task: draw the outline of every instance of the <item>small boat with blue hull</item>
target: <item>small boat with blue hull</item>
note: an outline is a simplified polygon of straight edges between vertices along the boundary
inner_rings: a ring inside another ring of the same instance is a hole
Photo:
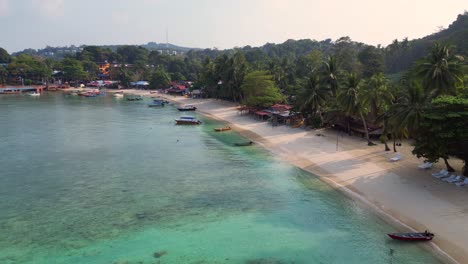
[[[190,116],[183,116],[175,120],[177,125],[198,125],[202,123],[202,122],[194,117]]]

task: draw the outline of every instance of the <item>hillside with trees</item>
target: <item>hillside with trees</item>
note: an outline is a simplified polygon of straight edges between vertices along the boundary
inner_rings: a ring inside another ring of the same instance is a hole
[[[209,49],[199,50],[189,50],[182,55],[169,54],[142,46],[125,45],[115,47],[85,46],[80,51],[66,55],[61,59],[51,59],[32,53],[23,53],[10,56],[5,50],[0,49],[0,82],[4,84],[26,84],[49,83],[58,78],[62,81],[78,84],[102,77],[99,67],[106,61],[109,68],[106,78],[119,81],[125,88],[131,81],[148,80],[152,89],[166,88],[172,81],[194,80],[193,89],[200,89],[206,97],[224,99],[257,108],[268,107],[276,103],[286,103],[294,106],[293,110],[303,115],[305,125],[315,128],[332,126],[352,134],[360,134],[366,137],[368,146],[374,146],[376,141],[383,142],[387,151],[391,150],[386,141],[393,141],[393,151],[397,151],[397,140],[410,137],[416,138],[414,154],[432,162],[442,159],[450,172],[450,157],[457,157],[468,163],[466,152],[468,141],[466,125],[468,106],[468,67],[466,62],[468,35],[468,13],[464,12],[446,29],[421,39],[396,41],[386,47],[377,47],[357,42],[346,36],[335,40],[289,40],[281,44],[266,44],[261,47],[247,47],[224,50]],[[463,174],[468,176],[466,165]]]

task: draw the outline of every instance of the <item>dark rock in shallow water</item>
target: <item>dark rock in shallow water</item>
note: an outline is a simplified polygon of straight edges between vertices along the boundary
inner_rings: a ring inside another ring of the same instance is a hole
[[[144,212],[138,212],[140,213],[136,213],[137,220],[138,219],[143,219],[147,218],[147,214]]]
[[[167,254],[167,251],[157,251],[159,252],[156,252],[152,255],[156,258],[159,258]]]
[[[255,259],[249,260],[244,263],[248,264],[283,264],[285,263],[279,260],[271,259],[262,258],[260,259]]]

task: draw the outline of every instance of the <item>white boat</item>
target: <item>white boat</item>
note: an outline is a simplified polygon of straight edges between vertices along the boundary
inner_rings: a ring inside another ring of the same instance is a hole
[[[195,111],[197,108],[195,106],[191,105],[185,105],[181,107],[176,108],[180,111]]]
[[[41,94],[37,92],[31,92],[26,94],[28,96],[40,96]]]
[[[123,98],[124,96],[124,94],[122,93],[114,93],[114,97],[119,98]]]
[[[202,123],[202,122],[194,117],[190,116],[183,116],[175,120],[177,125],[198,125]]]

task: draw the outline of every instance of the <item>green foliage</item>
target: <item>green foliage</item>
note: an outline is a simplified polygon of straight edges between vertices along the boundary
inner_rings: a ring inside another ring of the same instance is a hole
[[[0,63],[9,63],[11,61],[11,57],[8,52],[4,49],[0,47]]]
[[[131,64],[135,64],[140,63],[146,65],[148,58],[148,50],[142,47],[138,46],[137,46],[126,45],[122,46],[117,49],[117,53],[121,56],[123,62]]]
[[[396,103],[391,106],[389,112],[389,124],[392,128],[392,133],[397,134],[406,134],[408,133],[414,135],[419,134],[418,131],[421,120],[428,101],[428,98],[421,86],[418,82],[412,81],[408,85],[405,89],[404,93],[397,99]]]
[[[51,74],[51,69],[47,67],[45,63],[38,58],[28,55],[22,54],[13,59],[8,65],[7,70],[10,77],[16,80],[21,79],[29,79],[35,82],[40,82],[44,79],[48,78]]]
[[[129,87],[133,77],[130,71],[123,65],[119,65],[119,67],[112,67],[109,74],[111,79],[116,80],[118,80],[122,86],[127,87]]]
[[[112,62],[113,61],[118,58],[118,55],[113,52],[108,48],[102,48],[98,46],[86,46],[83,50],[77,57],[82,61],[91,61],[97,63],[102,63],[106,61]]]
[[[315,74],[310,77],[307,81],[300,95],[299,104],[299,109],[304,113],[309,113],[320,118],[321,124],[323,123],[323,116],[322,114],[327,102],[332,95],[330,88],[321,81],[319,75]]]
[[[355,42],[353,42],[347,35],[346,37],[342,37],[338,39],[335,43],[335,52],[334,56],[336,57],[337,63],[342,70],[349,72],[353,72],[357,73],[361,72],[361,65],[358,59],[357,55],[359,51]]]
[[[62,62],[64,74],[64,78],[69,81],[72,81],[83,80],[87,78],[87,74],[83,67],[82,63],[78,60],[73,58],[65,58]]]
[[[91,80],[96,78],[97,74],[99,71],[99,66],[95,63],[92,61],[86,60],[88,61],[82,61],[82,65],[84,70],[87,74],[87,79],[89,79]]]
[[[329,56],[325,62],[324,60],[322,67],[320,71],[320,75],[322,76],[322,79],[331,91],[333,96],[336,96],[339,87],[338,76],[338,67],[335,56]]]
[[[384,64],[384,58],[383,54],[381,50],[372,46],[367,46],[358,54],[358,58],[361,63],[362,63],[363,67],[363,72],[362,70],[363,77],[368,78],[376,74],[383,73],[385,65]]]
[[[364,104],[370,107],[370,112],[371,120],[375,122],[379,116],[381,116],[389,107],[395,98],[390,90],[390,80],[383,75],[383,73],[379,73],[372,76],[369,81],[368,80],[363,88],[362,97]]]
[[[432,102],[425,110],[420,123],[420,132],[416,139],[415,146],[413,153],[419,157],[423,157],[432,162],[436,162],[440,158],[448,159],[451,155],[459,158],[465,162],[464,175],[468,177],[468,150],[468,99],[459,97],[449,96],[435,98]]]
[[[0,84],[5,84],[7,80],[8,74],[8,72],[6,68],[2,66],[0,66]]]
[[[249,106],[262,107],[269,107],[276,103],[282,102],[284,100],[283,96],[274,82],[271,75],[264,71],[255,71],[250,73],[246,76],[241,88],[244,95],[244,99],[243,103]]]
[[[344,113],[348,116],[352,116],[357,114],[364,109],[363,101],[361,95],[362,84],[360,80],[355,73],[350,73],[347,77],[346,81],[342,88],[339,91],[337,99]]]
[[[453,53],[468,56],[468,43],[467,39],[468,33],[468,12],[464,12],[464,14],[460,14],[454,22],[446,29],[441,30],[438,32],[423,38],[412,40],[410,41],[406,38],[401,41],[396,40],[385,48],[385,61],[387,73],[397,73],[410,69],[414,61],[416,61],[422,58],[428,53],[435,42],[444,43],[444,45],[452,45],[454,49]]]
[[[461,63],[463,59],[455,56],[447,46],[443,46],[437,43],[436,42],[430,54],[426,57],[417,62],[416,68],[414,70],[414,75],[422,80],[422,84],[427,93],[431,94],[433,96],[444,95],[456,95],[457,89],[463,86],[463,78],[464,76]]]
[[[167,88],[171,81],[171,77],[170,76],[163,68],[159,67],[158,67],[156,71],[151,75],[150,82],[150,88],[156,89],[160,89]]]
[[[221,56],[219,56],[213,61],[206,59],[203,64],[203,70],[200,72],[198,85],[206,87],[205,92],[210,96],[235,101],[241,101],[243,97],[241,86],[248,71],[249,67],[244,55],[242,52],[237,52],[231,57],[225,54]]]
[[[185,76],[183,75],[181,74],[183,73],[177,72],[173,73],[170,74],[172,80],[177,81],[182,81],[186,80]]]

